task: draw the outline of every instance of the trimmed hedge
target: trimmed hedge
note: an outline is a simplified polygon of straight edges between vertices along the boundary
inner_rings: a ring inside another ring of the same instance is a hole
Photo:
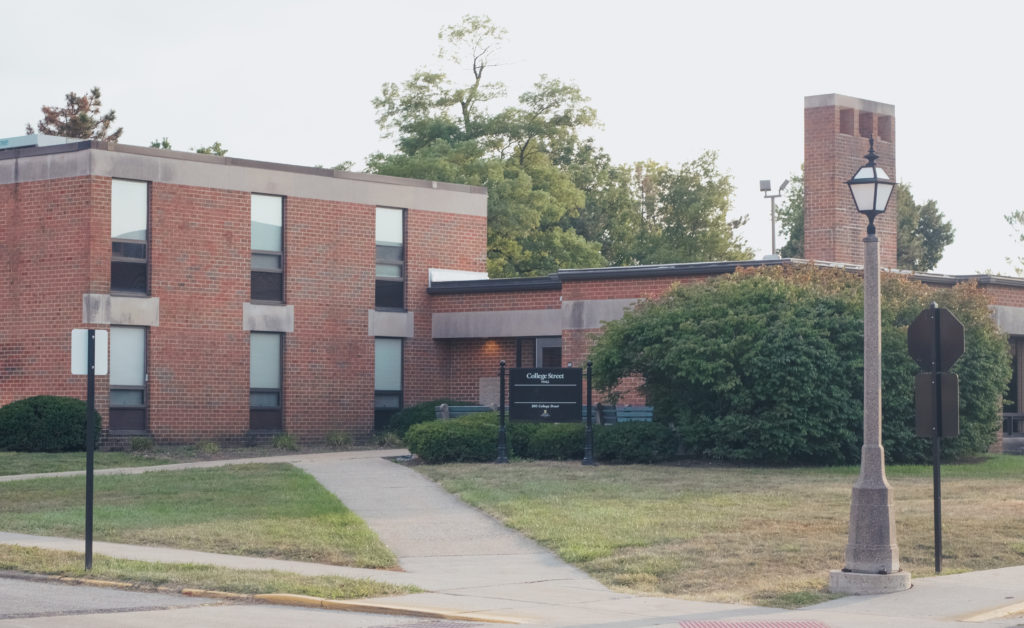
[[[0,408],[0,450],[30,452],[84,451],[85,447],[86,427],[86,403],[78,399],[52,396],[37,396],[16,401]]]
[[[430,421],[412,426],[406,434],[405,442],[409,450],[428,463],[434,464],[452,462],[490,462],[497,458],[498,416],[496,412],[486,412],[455,419]],[[679,442],[676,432],[668,425],[654,423],[632,422],[608,426],[594,426],[594,456],[597,461],[623,463],[648,463],[665,461],[673,458],[677,453]],[[542,423],[517,422],[505,424],[510,456],[533,459],[560,460],[582,460],[584,453],[585,426],[580,423]]]
[[[416,424],[435,420],[435,407],[444,404],[451,405],[470,405],[450,398],[439,398],[404,408],[392,415],[389,421],[389,429],[403,438],[410,427]]]

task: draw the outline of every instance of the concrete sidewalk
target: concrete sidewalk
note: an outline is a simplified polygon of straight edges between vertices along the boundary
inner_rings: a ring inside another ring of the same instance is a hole
[[[419,586],[430,593],[366,600],[362,602],[467,618],[479,617],[543,626],[604,626],[625,627],[697,625],[764,625],[786,626],[786,622],[813,622],[838,628],[892,624],[924,627],[957,625],[966,620],[985,626],[1024,626],[1024,606],[1024,567],[939,577],[915,579],[912,590],[883,596],[848,597],[796,611],[637,596],[611,591],[533,542],[459,500],[413,470],[383,458],[408,453],[402,450],[295,455],[133,469],[105,470],[101,473],[135,473],[190,467],[245,463],[290,462],[310,473],[369,525],[398,557],[403,571],[368,570],[306,563],[97,542],[93,550],[98,554],[153,561],[207,563],[243,569],[277,569],[307,574],[331,574]],[[0,542],[82,551],[83,541],[0,533]]]

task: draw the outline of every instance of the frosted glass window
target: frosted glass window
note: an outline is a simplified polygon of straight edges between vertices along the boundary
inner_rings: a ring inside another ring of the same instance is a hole
[[[147,237],[148,183],[144,182],[113,179],[111,187],[111,237],[115,239],[146,241]]]
[[[376,216],[376,243],[388,245],[401,245],[404,243],[403,232],[403,210],[399,209],[379,208],[378,206]]]
[[[375,390],[392,391],[402,391],[402,340],[397,338],[375,338],[375,375],[374,386]]]
[[[254,333],[250,336],[250,388],[257,389],[279,389],[281,385],[281,335],[274,333]]]
[[[110,330],[110,369],[109,373],[111,386],[133,386],[140,387],[145,385],[145,343],[146,335],[145,328],[112,326]]]
[[[283,197],[251,194],[251,250],[282,252],[283,201]]]

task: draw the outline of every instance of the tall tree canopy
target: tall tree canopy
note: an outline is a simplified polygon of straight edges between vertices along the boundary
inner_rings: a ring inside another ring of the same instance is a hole
[[[373,102],[382,134],[395,139],[395,153],[376,153],[367,159],[368,169],[376,173],[486,186],[489,191],[488,218],[488,270],[492,277],[542,275],[562,268],[749,257],[750,253],[733,233],[742,221],[727,220],[733,191],[731,178],[718,172],[715,153],[709,152],[677,168],[651,162],[619,167],[584,134],[598,123],[596,113],[577,86],[543,75],[512,104],[496,111],[488,107],[508,94],[504,84],[487,80],[507,32],[483,16],[466,16],[459,24],[441,29],[439,58],[452,63],[466,73],[454,76],[440,69],[419,69],[404,83],[386,83]]]
[[[1012,236],[1017,244],[1024,244],[1024,210],[1016,210],[1008,214],[1004,215],[1004,218],[1013,231]],[[1006,261],[1013,266],[1014,271],[1019,276],[1024,276],[1024,256],[1019,255],[1014,257],[1010,256],[1006,257]]]
[[[121,127],[112,132],[110,130],[116,118],[115,110],[110,110],[101,116],[101,93],[99,87],[93,87],[88,94],[81,95],[71,92],[65,95],[65,105],[51,107],[43,105],[41,109],[43,116],[34,129],[31,124],[26,124],[26,134],[38,133],[63,137],[100,140],[112,142],[118,142],[123,131]]]
[[[900,182],[896,187],[898,228],[897,235],[897,267],[904,270],[927,271],[934,269],[941,259],[945,247],[953,242],[955,230],[938,208],[935,200],[929,200],[923,204],[916,204],[909,184]],[[804,196],[803,177],[795,175],[790,178],[790,184],[785,200],[778,210],[780,230],[787,241],[780,250],[782,257],[803,257]]]

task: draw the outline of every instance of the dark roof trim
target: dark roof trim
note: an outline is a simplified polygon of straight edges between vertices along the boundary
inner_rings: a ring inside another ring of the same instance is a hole
[[[14,159],[90,150],[98,150],[163,158],[231,166],[256,168],[335,178],[399,185],[404,186],[486,194],[487,187],[413,179],[383,175],[338,171],[327,168],[320,168],[213,155],[200,154],[182,151],[135,146],[94,140],[84,140],[79,142],[46,146],[30,146],[11,149],[0,150],[0,160]]]
[[[738,268],[784,265],[788,265],[794,262],[790,259],[766,259],[760,260],[721,262],[702,262],[656,265],[600,268],[592,269],[560,270],[557,274],[562,281],[571,281],[679,276],[726,274],[734,272]]]
[[[544,277],[537,277],[449,281],[432,283],[427,289],[427,294],[466,294],[504,292],[517,292],[551,290],[560,290],[562,283],[555,274]]]

